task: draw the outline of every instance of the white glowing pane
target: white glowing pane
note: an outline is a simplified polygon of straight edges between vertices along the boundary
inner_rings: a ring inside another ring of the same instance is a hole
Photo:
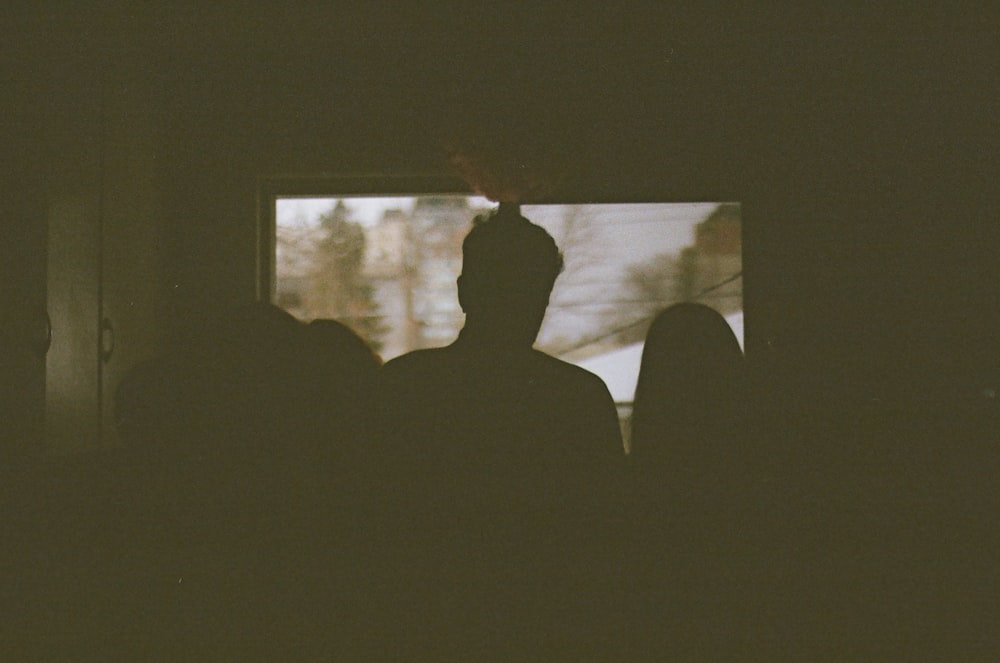
[[[521,213],[550,232],[565,255],[566,268],[557,280],[536,348],[591,369],[603,377],[618,401],[630,402],[638,365],[633,356],[653,315],[676,301],[693,300],[712,306],[725,316],[743,345],[741,219],[738,205],[714,203],[645,203],[633,204],[529,205]],[[445,345],[454,339],[463,323],[454,282],[461,270],[461,242],[475,216],[496,206],[479,196],[437,195],[419,197],[280,198],[276,201],[275,302],[303,320],[330,316],[348,324],[368,340],[386,360],[417,348]],[[342,236],[328,237],[334,226]]]

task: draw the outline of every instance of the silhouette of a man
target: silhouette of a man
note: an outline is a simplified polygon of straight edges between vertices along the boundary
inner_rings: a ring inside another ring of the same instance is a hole
[[[504,490],[505,509],[517,498],[536,499],[529,491],[541,489],[551,498],[561,491],[590,490],[594,480],[609,473],[624,457],[614,404],[604,383],[594,374],[533,349],[555,280],[563,267],[562,257],[551,235],[515,212],[505,211],[477,223],[463,242],[463,270],[457,281],[459,301],[467,320],[457,340],[448,347],[411,352],[384,365],[379,380],[378,414],[387,456],[406,462],[399,470],[434,493],[460,488],[470,500],[469,486],[456,486],[472,480],[476,497],[490,501],[490,489]]]
[[[596,375],[533,349],[563,257],[548,232],[517,214],[505,210],[476,224],[463,242],[463,271],[456,284],[466,323],[455,343],[443,348],[414,351],[385,364],[378,378],[376,459],[383,482],[376,482],[376,493],[389,500],[393,531],[408,538],[394,547],[409,551],[412,575],[426,581],[425,590],[408,590],[422,602],[426,616],[447,615],[449,620],[467,621],[464,632],[483,634],[483,628],[506,630],[507,641],[545,650],[532,624],[552,623],[540,613],[569,615],[574,611],[563,600],[552,600],[558,585],[580,587],[579,579],[568,579],[564,573],[577,562],[589,573],[609,575],[611,570],[596,568],[587,552],[596,537],[607,547],[608,536],[599,533],[609,512],[619,507],[610,496],[624,456],[615,406],[606,386]],[[424,620],[418,633],[451,633],[464,628],[455,623],[434,625]],[[591,606],[601,602],[576,593],[570,603]],[[573,618],[573,629],[584,627],[581,619]]]

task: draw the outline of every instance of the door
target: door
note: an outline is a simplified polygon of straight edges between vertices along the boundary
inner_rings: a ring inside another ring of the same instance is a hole
[[[58,454],[99,449],[100,376],[98,348],[99,332],[101,186],[102,150],[101,131],[103,112],[100,90],[101,78],[96,67],[81,61],[78,65],[59,69],[59,76],[52,76],[46,95],[45,123],[46,127],[45,158],[47,165],[47,306],[52,328],[51,344],[46,360],[45,417],[45,445],[48,453]]]

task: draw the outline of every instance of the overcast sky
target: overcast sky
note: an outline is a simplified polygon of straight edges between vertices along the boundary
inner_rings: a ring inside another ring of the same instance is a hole
[[[318,220],[319,216],[332,209],[339,198],[278,198],[276,206],[276,217],[278,225],[315,224]],[[399,209],[409,211],[413,206],[415,197],[366,197],[364,198],[344,198],[345,202],[352,213],[351,218],[363,225],[370,226],[376,224],[387,209]],[[469,196],[470,207],[491,207],[496,205],[485,198]]]

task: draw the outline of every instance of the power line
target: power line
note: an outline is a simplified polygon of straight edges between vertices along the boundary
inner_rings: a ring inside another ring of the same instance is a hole
[[[658,299],[635,299],[631,300],[608,300],[592,302],[585,302],[581,301],[577,302],[555,303],[548,306],[549,310],[557,309],[597,307],[624,305],[657,305],[666,306],[673,302]],[[718,293],[708,297],[703,295],[698,299],[713,299],[742,297],[742,292],[736,293]]]
[[[737,279],[742,277],[742,269],[740,271],[729,277],[701,291],[697,294],[689,299],[688,301],[693,301],[701,298],[705,295],[718,289],[725,285],[734,281]]]
[[[649,322],[658,315],[659,311],[652,314],[644,316],[625,325],[578,343],[571,347],[556,353],[561,356],[596,343],[645,323]],[[701,298],[705,295],[718,289],[742,276],[742,270],[735,274],[699,292],[685,301],[695,301]]]

